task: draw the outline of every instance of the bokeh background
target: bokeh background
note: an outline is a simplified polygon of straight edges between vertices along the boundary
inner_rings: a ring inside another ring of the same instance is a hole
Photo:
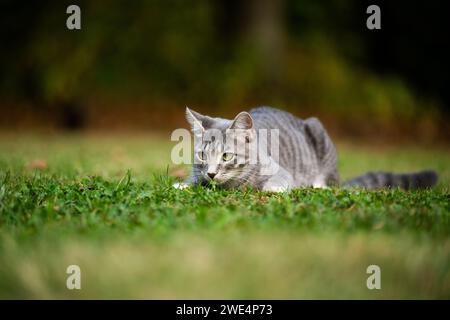
[[[0,128],[9,131],[118,130],[167,131],[185,125],[183,108],[188,105],[199,111],[225,117],[233,117],[236,112],[260,105],[270,105],[288,110],[301,117],[319,116],[334,137],[347,137],[390,142],[417,141],[448,144],[449,139],[449,65],[448,6],[445,1],[431,0],[425,2],[397,1],[326,0],[322,1],[306,0],[128,1],[26,1],[1,0],[0,9],[0,33],[2,40],[0,55]],[[381,8],[382,30],[367,30],[366,25],[366,7],[377,3]],[[81,30],[73,31],[66,28],[66,6],[75,3],[81,7]]]

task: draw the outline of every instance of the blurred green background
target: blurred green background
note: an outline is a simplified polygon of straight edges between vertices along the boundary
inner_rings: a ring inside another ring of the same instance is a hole
[[[81,8],[81,30],[67,30],[66,25],[66,8],[74,1],[31,1],[26,4],[8,0],[1,2],[0,32],[5,47],[0,51],[0,87],[1,127],[9,129],[39,128],[48,130],[63,129],[123,129],[166,130],[185,125],[183,110],[185,105],[209,114],[230,117],[239,111],[259,105],[270,105],[288,110],[302,117],[318,115],[334,135],[380,139],[391,142],[409,139],[425,141],[449,141],[447,105],[450,99],[447,88],[449,46],[444,1],[427,1],[427,5],[403,1],[375,1],[382,9],[382,30],[367,30],[366,25],[368,1],[311,0],[183,1],[75,1]]]

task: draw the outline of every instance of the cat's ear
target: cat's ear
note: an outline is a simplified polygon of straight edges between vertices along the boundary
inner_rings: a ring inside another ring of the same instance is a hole
[[[190,109],[186,106],[186,119],[191,126],[192,130],[192,132],[196,135],[202,135],[204,131],[204,126],[203,128],[202,122],[205,117],[197,112],[194,111]]]
[[[229,128],[232,129],[252,129],[253,127],[253,120],[250,114],[249,113],[244,111],[244,112],[239,113],[235,118]]]

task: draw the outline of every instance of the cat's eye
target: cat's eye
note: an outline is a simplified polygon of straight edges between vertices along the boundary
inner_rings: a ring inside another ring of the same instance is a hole
[[[206,154],[202,151],[201,151],[197,153],[198,158],[202,161],[205,161],[206,159]]]
[[[227,162],[232,160],[234,158],[234,154],[232,153],[224,153],[222,157],[223,161]]]

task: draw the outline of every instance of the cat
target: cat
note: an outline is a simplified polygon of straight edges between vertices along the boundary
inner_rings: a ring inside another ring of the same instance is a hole
[[[183,188],[193,185],[206,185],[212,182],[225,188],[241,188],[250,187],[257,190],[272,192],[282,192],[297,188],[307,187],[324,188],[333,186],[356,187],[371,189],[399,187],[403,189],[425,188],[434,186],[437,181],[437,175],[433,170],[407,174],[397,174],[385,172],[371,172],[342,183],[337,170],[337,155],[335,146],[321,122],[313,117],[303,120],[285,111],[265,106],[239,113],[233,120],[209,117],[194,111],[186,107],[186,118],[190,125],[194,136],[194,161],[191,173],[187,180],[173,186]],[[273,152],[271,148],[277,143],[278,152]],[[258,152],[265,148],[267,152]],[[272,141],[272,137],[278,138]],[[256,155],[253,159],[250,155]]]

